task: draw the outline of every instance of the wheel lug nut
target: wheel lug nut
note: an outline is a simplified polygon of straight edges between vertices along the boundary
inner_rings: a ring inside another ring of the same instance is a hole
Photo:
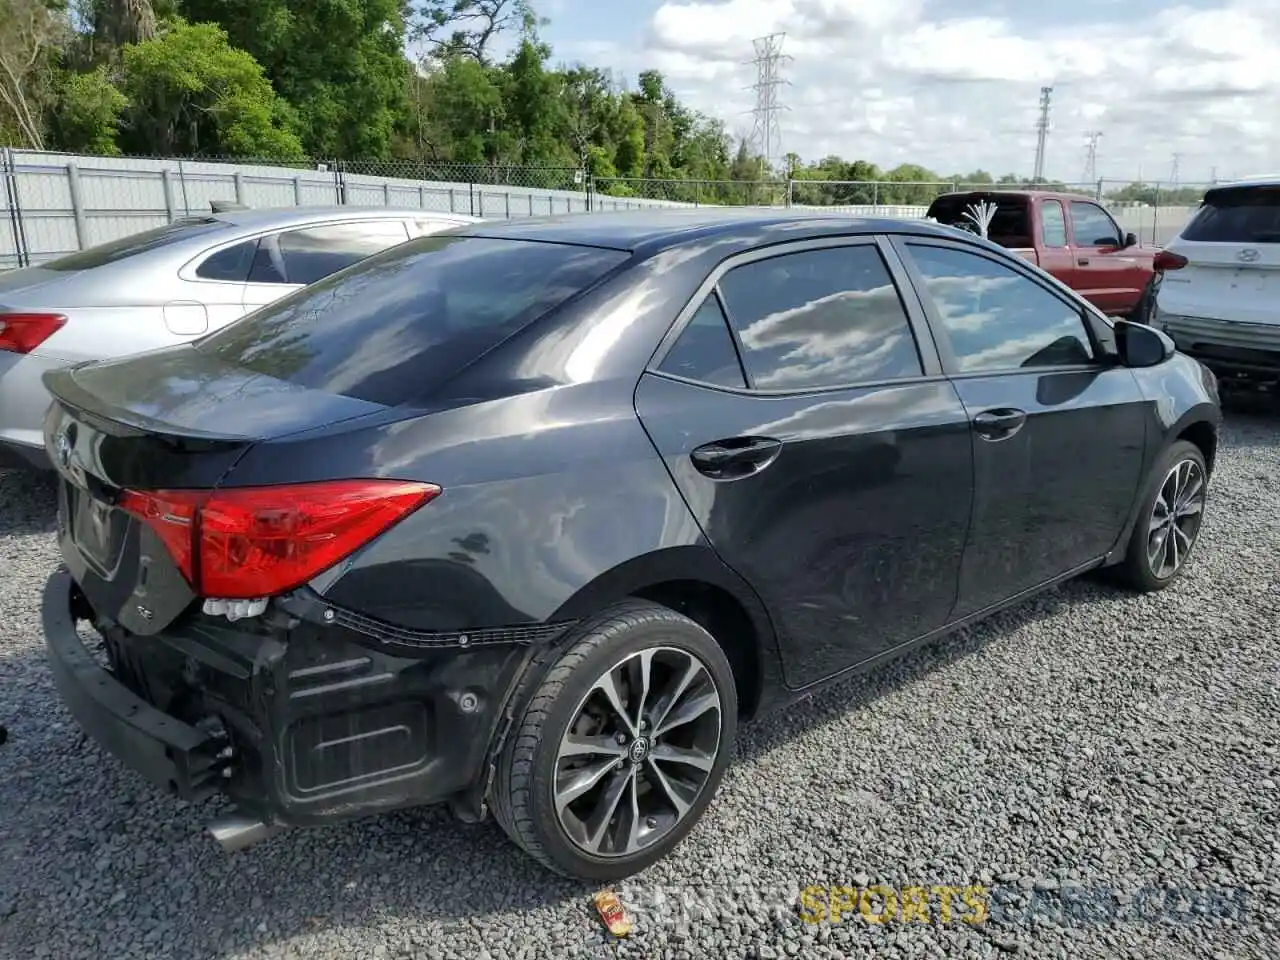
[[[625,734],[620,732],[616,735],[615,739],[618,744],[621,745],[625,744],[627,742],[627,738]]]
[[[653,829],[657,827],[657,821],[655,817],[649,816],[646,821],[647,828]]]

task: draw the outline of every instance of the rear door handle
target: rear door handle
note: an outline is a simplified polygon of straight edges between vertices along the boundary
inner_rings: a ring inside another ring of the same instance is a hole
[[[988,440],[1000,440],[1009,438],[1019,431],[1028,418],[1026,412],[1016,408],[996,408],[974,415],[972,422],[979,435]]]
[[[782,447],[782,442],[774,438],[748,436],[723,439],[696,447],[690,454],[691,461],[699,472],[714,479],[736,479],[754,474],[765,468],[776,458]]]

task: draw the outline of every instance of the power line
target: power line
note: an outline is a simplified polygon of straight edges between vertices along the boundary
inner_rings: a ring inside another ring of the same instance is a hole
[[[782,154],[782,140],[778,114],[788,109],[779,101],[779,88],[790,83],[781,77],[781,65],[793,59],[781,52],[786,33],[775,33],[753,40],[754,56],[751,62],[757,67],[757,81],[752,86],[756,94],[756,105],[753,111],[754,121],[750,141],[757,155],[763,158],[766,165],[770,165]]]
[[[1102,131],[1091,131],[1086,134],[1087,146],[1085,173],[1083,180],[1086,183],[1094,183],[1097,179],[1097,152],[1098,142],[1102,135]]]
[[[1044,177],[1045,150],[1050,121],[1050,110],[1053,88],[1049,86],[1043,86],[1040,92],[1040,112],[1036,127],[1037,131],[1037,144],[1034,167],[1033,182],[1042,182]]]

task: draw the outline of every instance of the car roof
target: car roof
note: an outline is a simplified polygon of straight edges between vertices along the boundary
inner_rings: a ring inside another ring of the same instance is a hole
[[[582,213],[507,220],[489,220],[462,228],[460,234],[493,238],[569,243],[651,254],[670,247],[711,239],[745,244],[800,240],[837,235],[864,235],[911,232],[955,240],[956,230],[920,219],[897,219],[854,216],[846,213],[766,208],[698,208],[664,208],[603,213]]]
[[[280,226],[284,227],[337,220],[392,219],[435,219],[465,223],[478,222],[479,218],[466,215],[413,208],[332,205],[320,206],[236,209],[209,214],[193,214],[190,219],[197,220],[215,219],[250,231]]]
[[[1016,198],[1043,199],[1097,200],[1094,196],[1081,192],[1043,190],[1016,188],[1007,189],[997,185],[984,188],[975,188],[970,190],[949,192],[938,196],[934,201],[951,198],[962,198],[970,196],[983,196],[1002,195]]]
[[[1235,180],[1218,181],[1209,188],[1209,192],[1218,190],[1256,187],[1271,187],[1280,186],[1280,173],[1270,175],[1258,175]]]

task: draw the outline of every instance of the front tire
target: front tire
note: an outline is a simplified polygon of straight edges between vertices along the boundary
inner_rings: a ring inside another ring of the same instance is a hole
[[[615,881],[640,871],[667,855],[691,830],[713,797],[735,747],[738,705],[732,669],[722,649],[700,625],[664,606],[631,600],[610,609],[580,629],[529,695],[499,756],[492,794],[495,817],[509,837],[529,855],[557,874],[596,881]]]
[[[1131,536],[1125,559],[1115,572],[1124,584],[1140,592],[1154,592],[1169,586],[1182,572],[1198,541],[1207,500],[1208,471],[1203,454],[1193,443],[1179,440],[1175,442],[1158,461],[1144,493],[1143,505]]]

